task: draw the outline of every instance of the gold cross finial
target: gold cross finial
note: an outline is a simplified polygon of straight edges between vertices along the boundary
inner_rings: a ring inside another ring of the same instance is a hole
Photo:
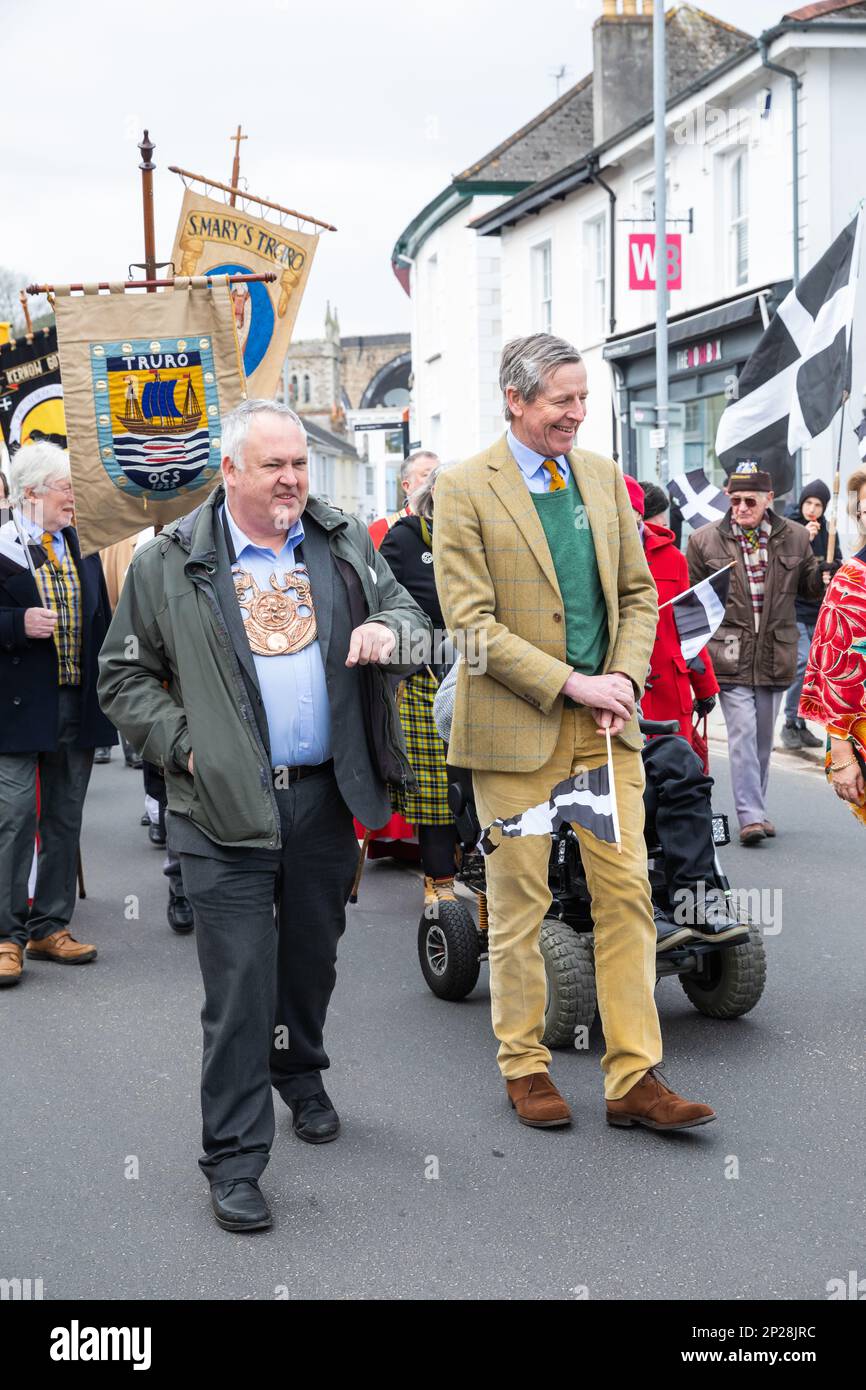
[[[231,183],[232,189],[236,189],[238,185],[240,166],[240,142],[249,136],[242,134],[242,126],[239,123],[236,133],[229,137],[235,143],[235,149],[232,172]],[[233,191],[230,196],[230,205],[235,206],[235,194]]]

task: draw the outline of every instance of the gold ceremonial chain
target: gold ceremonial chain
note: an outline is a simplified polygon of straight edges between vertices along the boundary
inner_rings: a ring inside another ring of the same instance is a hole
[[[251,650],[255,655],[270,656],[294,654],[302,650],[316,639],[317,627],[309,577],[304,569],[283,571],[282,584],[274,571],[270,576],[271,590],[261,590],[250,572],[236,571],[233,575],[235,589]]]

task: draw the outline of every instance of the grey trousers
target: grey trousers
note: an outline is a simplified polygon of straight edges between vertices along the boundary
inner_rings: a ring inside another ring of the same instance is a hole
[[[720,687],[720,701],[727,728],[731,780],[739,827],[762,822],[766,819],[766,800],[775,723],[784,690],[780,688],[738,685]]]
[[[322,1042],[325,1019],[336,976],[337,943],[345,928],[345,910],[359,854],[351,816],[331,770],[304,779],[276,793],[281,819],[281,850],[189,852],[189,836],[177,837],[184,889],[193,909],[197,950],[204,983],[202,1084],[203,1154],[199,1164],[211,1183],[240,1177],[258,1178],[267,1165],[275,1129],[272,1086],[288,1104],[322,1090],[322,1073],[330,1064]]]
[[[76,902],[77,858],[84,803],[93,764],[94,750],[75,748],[80,726],[80,691],[78,687],[59,688],[58,747],[54,753],[0,754],[0,938],[24,946],[28,939],[39,940],[69,925]],[[28,886],[37,827],[36,786],[38,769],[41,807],[39,822],[40,845],[35,893],[32,906],[28,906]]]

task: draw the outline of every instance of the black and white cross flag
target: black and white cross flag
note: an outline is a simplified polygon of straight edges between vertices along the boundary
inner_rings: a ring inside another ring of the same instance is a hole
[[[866,463],[866,415],[864,415],[859,424],[855,429],[855,433],[858,439],[858,449],[860,460]]]
[[[856,292],[862,215],[862,208],[817,262],[784,299],[737,379],[737,398],[731,401],[720,416],[715,449],[728,474],[733,471],[739,454],[760,460],[760,466],[772,475],[776,494],[788,492],[794,480],[794,453],[826,429],[842,403],[843,392],[851,390],[851,332]]]
[[[718,571],[661,606],[671,606],[684,658],[688,662],[697,656],[722,623],[728,598],[731,569],[734,562]]]
[[[500,818],[484,829],[479,840],[479,846],[485,855],[492,854],[503,838],[513,838],[530,835],[549,835],[566,823],[578,823],[602,841],[615,844],[618,838],[615,802],[611,792],[608,764],[585,771],[556,785],[548,801],[529,808],[521,814],[504,819]]]
[[[721,520],[730,507],[730,498],[709,481],[702,469],[696,468],[678,475],[668,483],[668,493],[684,518],[693,529]]]

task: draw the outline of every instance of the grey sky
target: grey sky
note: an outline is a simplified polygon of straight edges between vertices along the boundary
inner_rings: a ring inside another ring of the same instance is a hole
[[[158,258],[170,253],[183,187],[166,166],[174,163],[227,181],[231,170],[230,135],[240,120],[251,138],[242,144],[242,171],[250,190],[335,223],[340,231],[322,237],[294,336],[319,336],[327,298],[337,305],[344,334],[408,329],[409,303],[390,271],[390,250],[403,227],[451,178],[554,100],[553,68],[565,63],[570,86],[591,68],[591,30],[602,0],[404,0],[311,0],[247,0],[242,4],[213,0],[148,0],[147,5],[125,6],[114,0],[3,0],[4,116],[0,129],[0,264],[49,282],[121,277],[129,262],[143,259],[137,144],[146,125],[156,143],[155,197]],[[779,21],[785,7],[779,0],[707,0],[712,14],[753,34]]]

